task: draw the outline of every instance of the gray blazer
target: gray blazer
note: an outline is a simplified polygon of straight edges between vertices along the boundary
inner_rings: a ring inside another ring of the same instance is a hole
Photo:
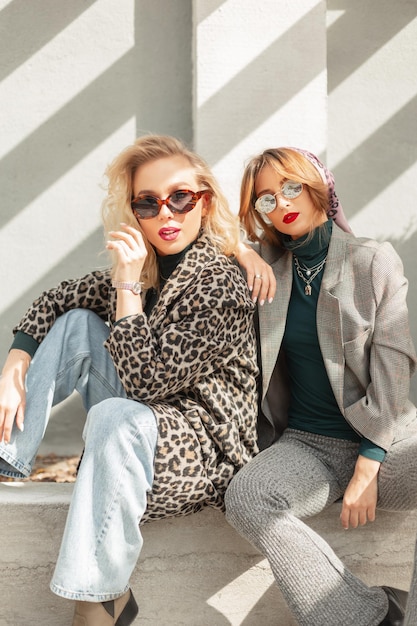
[[[408,399],[410,379],[416,367],[417,359],[410,335],[406,299],[408,282],[404,276],[402,262],[390,244],[354,236],[341,230],[334,224],[317,307],[317,326],[319,342],[330,383],[340,410],[351,426],[360,434],[386,450],[396,441],[417,432],[416,408]],[[283,337],[292,284],[292,253],[263,243],[257,252],[272,266],[277,282],[277,293],[273,303],[258,308],[258,326],[259,360],[261,368],[260,393],[259,442],[261,448],[268,446],[279,437],[286,426],[289,397],[284,359],[280,349]]]

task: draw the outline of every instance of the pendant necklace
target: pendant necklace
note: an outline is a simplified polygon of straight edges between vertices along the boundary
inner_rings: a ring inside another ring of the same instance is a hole
[[[170,276],[167,277],[163,276],[161,269],[159,272],[160,279],[164,281],[165,282],[169,280]]]
[[[321,261],[313,267],[308,267],[304,265],[301,265],[298,259],[294,253],[293,255],[294,261],[297,274],[303,281],[305,285],[304,291],[305,295],[310,296],[312,292],[311,284],[312,282],[322,270],[326,262],[327,256]]]

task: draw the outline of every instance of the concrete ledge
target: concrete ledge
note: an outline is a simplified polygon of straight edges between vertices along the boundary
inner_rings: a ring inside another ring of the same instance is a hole
[[[228,625],[259,626],[295,626],[277,589],[266,561],[228,525],[221,513],[208,509],[192,516],[158,521],[143,526],[144,548],[131,582],[141,610],[135,624],[146,623],[158,626],[221,626]],[[58,598],[48,590],[59,546],[73,485],[68,484],[0,483],[0,508],[2,588],[0,626],[67,626],[72,622],[72,603]],[[417,523],[416,512],[404,514],[379,512],[375,523],[353,531],[343,531],[339,524],[340,504],[335,504],[323,513],[309,520],[309,525],[326,538],[346,564],[368,584],[386,584],[404,588],[409,588]]]

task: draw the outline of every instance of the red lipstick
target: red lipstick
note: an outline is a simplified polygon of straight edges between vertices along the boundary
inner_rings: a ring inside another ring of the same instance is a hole
[[[289,213],[284,216],[283,221],[285,224],[289,224],[295,221],[297,218],[299,214],[300,213]]]

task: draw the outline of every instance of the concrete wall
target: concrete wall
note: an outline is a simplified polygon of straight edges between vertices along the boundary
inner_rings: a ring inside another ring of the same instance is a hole
[[[247,0],[210,1],[204,2],[197,0],[194,4],[194,29],[196,42],[194,128],[195,146],[213,166],[234,210],[238,210],[240,181],[244,163],[250,156],[271,145],[299,145],[323,154],[327,141],[327,107],[325,2],[314,0],[264,0],[258,3]]]
[[[173,133],[192,143],[211,163],[236,211],[240,177],[245,159],[267,145],[289,144],[303,146],[320,154],[335,171],[338,193],[356,233],[391,240],[403,258],[410,285],[409,299],[413,337],[417,343],[417,270],[414,262],[417,226],[416,194],[417,154],[417,4],[415,0],[368,0],[327,0],[266,0],[256,3],[246,0],[40,0],[0,0],[0,285],[0,363],[4,360],[10,341],[10,329],[37,294],[60,280],[104,265],[99,211],[102,175],[109,160],[137,135],[150,131]],[[413,380],[413,398],[417,399],[417,380]]]

